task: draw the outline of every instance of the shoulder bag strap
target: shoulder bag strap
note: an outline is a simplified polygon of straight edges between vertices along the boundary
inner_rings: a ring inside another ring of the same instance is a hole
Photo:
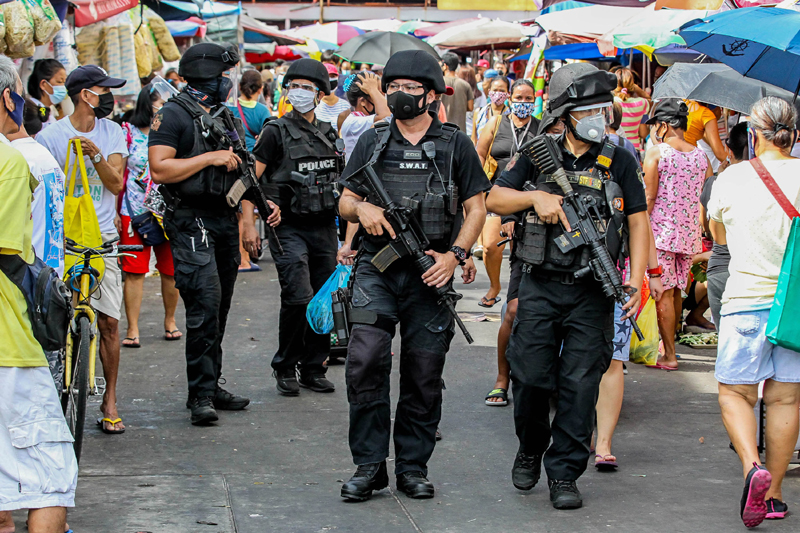
[[[493,133],[492,141],[491,142],[489,148],[487,152],[487,158],[491,156],[491,151],[497,134],[499,130],[500,125],[505,115],[501,114],[498,117],[497,123]]]
[[[245,115],[238,99],[236,101],[236,105],[240,115],[240,117],[242,121],[244,126],[253,137],[258,137],[259,134],[254,132],[253,131],[249,126],[245,117]]]
[[[785,195],[758,157],[750,161],[756,172],[765,185],[777,202],[791,219],[800,217],[800,214],[794,206]]]

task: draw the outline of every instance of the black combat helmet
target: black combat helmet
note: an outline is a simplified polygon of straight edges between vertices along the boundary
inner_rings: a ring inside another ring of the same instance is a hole
[[[554,73],[549,84],[549,99],[547,105],[547,121],[542,121],[539,131],[543,132],[554,122],[568,111],[576,107],[597,104],[605,102],[613,102],[613,96],[611,92],[617,87],[617,79],[615,75],[587,63],[574,63],[563,66]]]
[[[421,83],[438,94],[445,94],[447,89],[439,62],[427,52],[419,50],[407,50],[394,53],[385,66],[381,80],[383,93],[385,93],[390,82],[397,79],[410,79]]]
[[[205,42],[191,46],[180,59],[179,66],[179,75],[186,79],[204,80],[217,78],[223,73],[237,65],[240,58],[234,46]]]
[[[313,82],[319,89],[322,92],[327,95],[331,94],[328,71],[322,63],[316,60],[308,58],[303,58],[292,63],[289,67],[284,77],[283,84],[284,87],[288,86],[289,81],[296,79],[306,79]]]

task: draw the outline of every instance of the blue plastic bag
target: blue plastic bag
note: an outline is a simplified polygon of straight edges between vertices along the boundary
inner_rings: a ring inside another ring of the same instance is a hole
[[[310,302],[307,307],[306,316],[309,324],[316,333],[321,334],[327,334],[331,332],[334,326],[332,307],[332,293],[339,289],[347,285],[352,270],[352,266],[339,264],[334,272]]]

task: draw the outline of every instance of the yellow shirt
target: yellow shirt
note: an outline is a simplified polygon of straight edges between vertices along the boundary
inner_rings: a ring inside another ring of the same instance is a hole
[[[21,254],[25,261],[31,263],[34,259],[32,244],[32,231],[31,206],[32,192],[37,183],[30,173],[28,164],[20,152],[0,142],[0,254]],[[19,288],[0,272],[0,342],[4,348],[0,352],[0,367],[35,367],[48,366],[43,350],[33,336],[25,298]]]
[[[693,101],[685,100],[689,110],[688,119],[688,125],[685,134],[685,140],[695,146],[697,146],[697,142],[703,138],[705,131],[705,125],[710,121],[716,122],[717,118],[711,110]]]

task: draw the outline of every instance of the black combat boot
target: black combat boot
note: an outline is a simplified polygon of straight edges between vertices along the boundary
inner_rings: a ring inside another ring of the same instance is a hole
[[[190,399],[191,419],[191,423],[194,425],[207,425],[218,420],[218,416],[213,406],[212,397],[208,396]]]
[[[554,508],[562,510],[582,508],[582,497],[574,480],[548,480],[550,491],[550,499]]]
[[[374,490],[380,490],[388,486],[388,476],[386,462],[383,461],[379,463],[371,463],[362,465],[358,465],[356,472],[341,488],[341,497],[354,501],[366,501],[371,497]]]
[[[530,490],[536,485],[540,477],[542,457],[541,455],[527,455],[521,452],[517,453],[512,470],[512,482],[515,487],[520,490]]]
[[[425,476],[421,471],[408,471],[397,476],[397,488],[411,498],[418,499],[434,498],[434,486]]]

